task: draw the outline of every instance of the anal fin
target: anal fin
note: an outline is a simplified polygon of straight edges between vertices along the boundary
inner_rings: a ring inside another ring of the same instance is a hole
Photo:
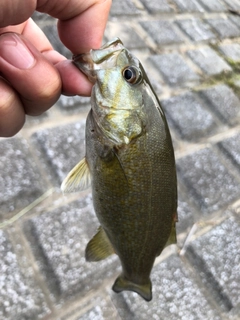
[[[69,193],[73,192],[82,191],[90,187],[91,183],[91,178],[89,168],[86,160],[85,157],[69,172],[69,173],[62,183],[61,188],[62,192],[65,193]]]
[[[85,257],[87,261],[98,261],[102,260],[106,258],[114,253],[114,250],[107,235],[101,226],[100,226],[97,233],[95,235],[89,242],[87,245],[85,252]]]

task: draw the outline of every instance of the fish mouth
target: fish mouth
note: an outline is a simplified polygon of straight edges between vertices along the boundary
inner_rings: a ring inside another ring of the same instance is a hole
[[[90,52],[82,54],[74,55],[72,59],[73,63],[77,66],[77,68],[85,74],[91,82],[95,83],[97,78],[97,71],[103,69],[107,69],[112,68],[116,66],[117,60],[119,54],[124,48],[123,44],[119,38],[116,38],[108,42],[99,49],[91,49]]]

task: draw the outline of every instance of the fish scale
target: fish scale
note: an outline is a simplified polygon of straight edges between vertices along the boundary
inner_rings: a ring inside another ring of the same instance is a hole
[[[118,254],[122,267],[122,273],[116,280],[113,286],[115,292],[126,290],[134,291],[141,295],[145,300],[150,301],[152,297],[150,274],[156,257],[161,253],[165,246],[176,242],[175,223],[177,219],[177,186],[175,162],[171,138],[165,116],[157,97],[140,62],[125,48],[119,39],[115,39],[97,50],[92,50],[88,53],[74,57],[74,62],[79,69],[85,73],[94,84],[91,97],[91,110],[88,115],[86,125],[86,156],[69,174],[63,183],[63,190],[68,192],[74,190],[81,190],[91,183],[94,208],[100,224],[97,234],[90,241],[86,249],[86,260],[91,261],[99,261],[114,253]]]

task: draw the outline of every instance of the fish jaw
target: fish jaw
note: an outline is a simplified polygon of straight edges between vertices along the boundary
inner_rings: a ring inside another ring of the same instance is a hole
[[[117,59],[119,54],[124,48],[123,44],[119,38],[115,38],[104,45],[99,49],[91,49],[90,52],[77,55],[73,55],[73,62],[77,67],[79,69],[85,74],[92,83],[95,83],[97,79],[97,71],[102,70],[110,69],[117,65]]]

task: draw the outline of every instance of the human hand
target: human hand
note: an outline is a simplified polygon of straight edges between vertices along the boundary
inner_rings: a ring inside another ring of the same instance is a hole
[[[22,127],[25,121],[25,115],[39,115],[51,107],[58,99],[61,93],[69,95],[90,95],[91,85],[86,78],[70,61],[54,50],[45,35],[30,17],[35,10],[46,13],[58,19],[58,30],[60,38],[64,45],[75,54],[83,53],[100,46],[112,0],[9,0],[0,2],[0,136],[7,137],[16,134]]]

